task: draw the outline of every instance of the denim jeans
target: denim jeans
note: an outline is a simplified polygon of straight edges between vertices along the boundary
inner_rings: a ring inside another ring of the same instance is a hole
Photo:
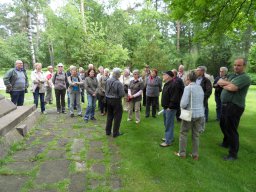
[[[80,91],[74,91],[70,93],[69,92],[70,100],[70,106],[69,108],[70,114],[74,114],[74,113],[75,101],[76,103],[77,111],[78,115],[81,115],[82,113],[80,102],[80,98],[81,96]]]
[[[11,97],[11,101],[16,105],[18,106],[22,106],[24,102],[25,91],[11,91],[10,93]]]
[[[176,115],[176,111],[178,110],[174,109],[165,109],[163,113],[164,121],[165,130],[165,134],[166,144],[171,144],[173,142],[174,138],[174,120]]]
[[[35,103],[37,109],[38,105],[38,100],[40,96],[40,100],[41,112],[44,112],[45,110],[45,109],[44,95],[46,94],[43,93],[39,93],[39,89],[38,86],[35,90],[34,94],[33,92],[34,100],[34,105]]]
[[[94,118],[95,110],[96,106],[96,102],[97,98],[96,96],[93,96],[89,94],[87,94],[87,97],[88,105],[86,109],[86,111],[84,117],[85,120],[90,120],[88,119]]]

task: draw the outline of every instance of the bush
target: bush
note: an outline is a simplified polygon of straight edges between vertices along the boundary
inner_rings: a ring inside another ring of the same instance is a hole
[[[248,73],[248,75],[249,75],[251,79],[251,83],[252,85],[256,85],[256,74],[254,73]]]

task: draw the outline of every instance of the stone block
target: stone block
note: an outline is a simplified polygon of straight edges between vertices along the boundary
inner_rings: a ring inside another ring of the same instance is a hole
[[[17,106],[9,100],[5,99],[1,99],[0,102],[0,107],[1,105],[0,110],[0,118],[9,113],[17,108]]]
[[[20,125],[16,127],[17,130],[23,137],[27,135],[28,131],[27,125],[23,124]]]

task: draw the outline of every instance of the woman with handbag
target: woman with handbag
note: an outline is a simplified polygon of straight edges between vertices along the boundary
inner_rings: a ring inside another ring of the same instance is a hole
[[[185,79],[186,86],[184,90],[180,104],[181,110],[181,114],[180,118],[182,119],[180,131],[179,146],[179,152],[175,152],[175,155],[179,156],[181,158],[185,158],[186,156],[186,152],[187,140],[188,132],[191,128],[192,132],[192,157],[194,160],[198,160],[199,154],[198,155],[199,143],[199,137],[200,133],[199,132],[201,128],[201,123],[204,119],[204,106],[203,102],[204,98],[204,94],[203,90],[201,86],[195,83],[197,78],[196,74],[194,71],[190,71],[187,75]],[[187,110],[185,112],[189,111],[192,113],[191,118],[192,119],[187,118],[183,118],[183,109]]]

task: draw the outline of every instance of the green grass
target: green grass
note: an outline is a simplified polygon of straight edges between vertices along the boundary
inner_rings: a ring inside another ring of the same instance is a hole
[[[239,159],[234,162],[226,162],[221,158],[228,153],[227,149],[220,148],[218,145],[222,140],[222,136],[215,114],[215,104],[213,94],[209,101],[210,115],[210,119],[206,126],[206,131],[200,137],[200,158],[198,162],[194,161],[190,158],[184,159],[180,159],[174,155],[174,151],[178,151],[178,145],[180,124],[175,122],[175,144],[168,148],[161,148],[159,145],[164,134],[163,118],[159,115],[156,120],[152,118],[144,119],[144,111],[141,112],[142,120],[140,125],[136,125],[135,122],[127,122],[127,113],[124,113],[121,128],[125,135],[119,138],[115,141],[120,148],[122,159],[122,166],[120,172],[123,178],[124,191],[143,191],[152,192],[159,191],[163,192],[178,191],[256,191],[256,184],[255,180],[256,166],[255,164],[256,156],[255,150],[256,142],[255,138],[256,132],[255,126],[256,122],[255,113],[256,115],[256,108],[251,104],[255,102],[256,86],[252,86],[247,97],[247,106],[240,122],[239,130],[240,136],[240,142]],[[190,131],[187,152],[191,152],[191,133]]]
[[[122,191],[140,192],[168,192],[173,191],[178,192],[189,191],[227,191],[238,192],[243,191],[247,192],[252,191],[256,191],[255,172],[256,174],[256,149],[255,151],[256,142],[255,138],[256,132],[255,126],[256,122],[256,111],[255,104],[256,86],[251,86],[247,98],[247,107],[241,119],[239,128],[240,138],[240,142],[239,159],[234,162],[226,162],[222,160],[222,157],[227,154],[227,149],[220,148],[217,144],[221,142],[222,138],[222,134],[215,116],[215,104],[213,94],[209,101],[210,115],[209,122],[207,123],[205,133],[200,136],[200,151],[199,149],[200,158],[198,162],[194,161],[190,158],[184,159],[179,159],[172,153],[178,150],[178,145],[180,124],[175,122],[175,140],[174,145],[168,148],[161,148],[159,145],[164,134],[163,118],[159,115],[156,120],[152,118],[144,119],[144,107],[141,116],[141,123],[138,125],[133,122],[127,122],[127,113],[123,113],[123,118],[121,126],[121,130],[125,135],[114,140],[120,150],[121,162],[119,173],[122,179]],[[101,127],[96,126],[92,137],[103,142],[104,146],[103,150],[106,156],[106,160],[105,164],[108,171],[109,163],[110,155],[106,146],[108,142],[103,135],[99,134],[96,130],[104,128],[105,117],[98,117]],[[25,104],[33,104],[33,96],[30,91],[25,97]],[[68,180],[63,183],[59,183],[57,188],[61,191],[65,191],[69,182]],[[190,132],[187,151],[191,152],[191,134]],[[0,90],[0,94],[2,94],[9,98],[9,96],[4,90]],[[16,144],[12,146],[13,151],[20,150]],[[103,187],[99,187],[99,191],[109,191],[109,189]],[[79,130],[80,128],[80,122],[72,127]],[[12,160],[7,158],[0,163],[4,164]],[[46,110],[50,107],[55,109],[55,103],[51,106],[47,105]],[[89,169],[92,162],[87,162],[87,169]],[[95,175],[88,174],[87,178],[93,178]],[[81,159],[85,159],[85,154],[81,154]],[[30,188],[31,182],[24,189]],[[70,151],[70,143],[66,147]],[[86,146],[90,141],[85,141]],[[75,169],[71,165],[70,170]],[[42,186],[44,189],[50,186]],[[83,107],[87,106],[83,103]]]

